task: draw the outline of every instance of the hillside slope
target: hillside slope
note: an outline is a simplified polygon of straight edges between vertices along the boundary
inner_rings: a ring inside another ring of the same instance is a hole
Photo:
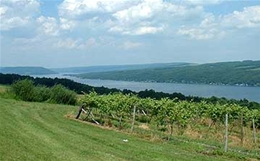
[[[201,153],[200,150],[206,150],[201,146],[188,143],[175,141],[161,142],[149,141],[127,134],[97,127],[67,118],[66,115],[73,115],[77,112],[77,107],[42,103],[31,103],[0,98],[0,144],[0,160],[24,160],[28,161],[55,160],[70,161],[96,160],[98,161],[103,160],[107,161],[112,160],[129,160],[133,161],[138,160],[155,160],[159,161],[166,160],[182,160],[193,161],[197,160],[212,161],[238,160],[239,159],[225,156],[212,155],[212,156]],[[123,139],[128,139],[130,142],[123,142]]]
[[[4,74],[8,73],[12,74],[29,75],[40,75],[51,74],[55,74],[57,73],[53,71],[46,68],[40,67],[1,67],[0,69],[0,73],[4,73]]]
[[[226,62],[205,64],[189,66],[179,67],[160,68],[150,69],[135,70],[121,71],[110,72],[94,73],[89,73],[76,75],[77,77],[91,79],[106,79],[113,80],[136,81],[161,82],[191,83],[208,84],[226,84],[224,85],[260,86],[260,61],[244,61],[242,62]]]
[[[142,64],[124,65],[111,65],[97,66],[79,67],[60,68],[56,68],[50,69],[59,73],[64,73],[77,74],[81,73],[100,72],[114,71],[129,70],[136,70],[154,68],[161,68],[170,67],[185,66],[192,65],[189,63],[183,63],[179,62],[181,63],[164,63],[146,64]]]

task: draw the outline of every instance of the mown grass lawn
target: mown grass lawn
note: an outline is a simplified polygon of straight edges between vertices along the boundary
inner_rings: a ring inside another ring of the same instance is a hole
[[[77,161],[84,160],[103,160],[107,161],[112,160],[131,160],[150,161],[155,160],[159,161],[166,160],[183,160],[192,161],[197,160],[201,161],[206,160],[214,161],[237,160],[240,157],[231,158],[233,157],[214,155],[207,155],[200,152],[206,150],[204,147],[187,143],[174,141],[151,141],[142,139],[132,135],[101,128],[80,122],[66,117],[67,114],[75,115],[77,111],[78,107],[72,106],[60,105],[44,103],[32,103],[0,98],[0,161],[16,160],[27,161],[36,161],[45,160],[52,161],[60,160],[64,161],[69,160]],[[124,142],[123,139],[128,139],[128,142]]]

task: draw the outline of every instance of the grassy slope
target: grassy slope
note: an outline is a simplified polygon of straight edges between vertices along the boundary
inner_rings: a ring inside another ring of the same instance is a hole
[[[5,85],[1,85],[0,83],[0,94],[5,93],[9,88],[9,86]]]
[[[200,146],[182,142],[171,141],[169,142],[152,142],[130,135],[114,131],[103,129],[67,118],[65,114],[75,114],[77,110],[77,107],[61,105],[57,105],[44,103],[31,103],[0,98],[0,160],[31,160],[35,161],[44,160],[78,160],[141,160],[185,160],[189,161],[196,160],[222,160],[237,160],[237,158],[228,158],[224,156],[210,156],[199,153],[198,150],[206,150]],[[130,141],[126,143],[122,139],[127,139]]]

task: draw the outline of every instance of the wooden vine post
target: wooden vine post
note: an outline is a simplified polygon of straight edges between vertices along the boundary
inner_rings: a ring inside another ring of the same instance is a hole
[[[225,117],[225,140],[224,151],[227,152],[228,148],[228,114],[226,114]]]
[[[80,106],[79,109],[77,116],[74,118],[79,119],[80,116],[82,112],[86,114],[87,115],[86,118],[88,118],[90,116],[92,120],[93,121],[97,124],[99,125],[99,124],[94,118],[94,116],[92,112],[92,108],[85,108],[84,104]]]
[[[76,115],[75,119],[79,119],[80,116],[84,108],[82,104],[79,108],[77,116]]]
[[[240,121],[241,125],[241,144],[243,147],[244,141],[244,126],[243,125],[244,121],[243,112],[241,114],[241,121],[240,119],[241,123]]]
[[[131,133],[133,133],[135,120],[136,108],[136,106],[134,106],[133,111],[133,115],[131,129]]]
[[[253,132],[254,144],[256,145],[257,142],[256,133],[255,120],[254,119],[252,120],[253,126]]]

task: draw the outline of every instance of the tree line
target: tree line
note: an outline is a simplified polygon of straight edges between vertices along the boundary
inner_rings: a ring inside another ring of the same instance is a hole
[[[29,76],[24,76],[16,74],[4,74],[0,73],[0,84],[6,84],[10,85],[19,80],[28,79],[28,80],[32,80],[36,86],[39,85],[43,85],[47,87],[52,87],[55,85],[60,84],[69,89],[74,91],[79,94],[83,92],[88,94],[94,90],[97,94],[108,94],[118,92],[120,92],[124,94],[132,94],[136,95],[141,98],[150,98],[159,100],[163,98],[175,99],[195,102],[199,102],[206,101],[215,104],[219,103],[220,104],[229,104],[234,103],[239,105],[248,107],[250,109],[260,109],[260,104],[256,102],[252,102],[245,99],[237,100],[233,99],[219,98],[214,96],[209,98],[205,98],[194,96],[186,96],[181,93],[176,93],[178,92],[171,93],[157,92],[153,90],[146,90],[138,92],[132,91],[127,89],[121,90],[113,88],[99,87],[95,87],[88,85],[75,82],[69,79],[61,78],[36,78]]]

